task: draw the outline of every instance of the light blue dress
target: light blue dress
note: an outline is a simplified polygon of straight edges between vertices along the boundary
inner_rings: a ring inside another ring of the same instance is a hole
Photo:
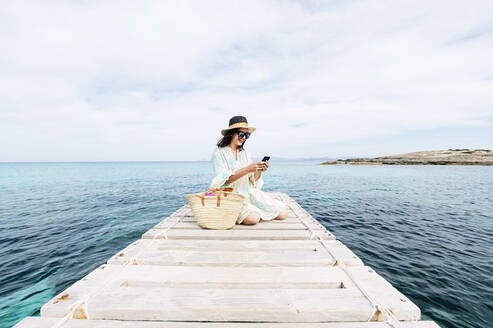
[[[217,147],[212,154],[212,161],[214,172],[214,177],[209,188],[217,188],[232,187],[233,191],[241,194],[245,196],[244,205],[242,210],[237,220],[238,225],[248,216],[251,211],[257,212],[260,216],[262,220],[271,220],[277,217],[284,208],[283,203],[273,198],[261,190],[264,182],[261,176],[257,181],[254,177],[254,173],[249,173],[229,184],[226,183],[229,177],[236,171],[252,163],[250,156],[247,150],[237,151],[237,161],[235,158],[232,149],[228,146],[224,147]]]

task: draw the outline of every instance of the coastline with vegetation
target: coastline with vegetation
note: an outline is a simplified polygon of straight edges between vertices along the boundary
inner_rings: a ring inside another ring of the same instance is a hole
[[[335,161],[327,161],[320,164],[324,165],[344,164],[353,165],[476,165],[493,166],[493,151],[486,149],[450,149],[446,150],[441,150],[423,151],[373,158],[357,158],[339,159]]]

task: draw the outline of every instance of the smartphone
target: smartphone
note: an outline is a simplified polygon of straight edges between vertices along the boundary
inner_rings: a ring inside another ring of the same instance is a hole
[[[270,157],[271,156],[264,156],[262,160],[262,162],[267,161],[269,161]]]

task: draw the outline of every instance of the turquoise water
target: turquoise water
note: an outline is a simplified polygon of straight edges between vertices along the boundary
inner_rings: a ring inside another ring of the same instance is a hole
[[[493,320],[493,167],[429,166],[320,166],[313,163],[272,163],[271,168],[264,176],[265,190],[286,192],[297,201],[359,256],[419,306],[425,317],[434,320],[444,327],[490,327]],[[212,178],[212,168],[209,162],[163,162],[159,163],[120,163],[0,164],[0,290],[0,327],[9,327],[28,315],[39,315],[39,308],[51,298],[94,269],[164,218],[186,203],[185,194],[205,190]]]

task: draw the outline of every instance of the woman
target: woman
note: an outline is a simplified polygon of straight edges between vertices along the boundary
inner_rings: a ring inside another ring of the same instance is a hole
[[[244,147],[245,142],[256,129],[248,126],[247,118],[241,116],[233,116],[229,122],[229,127],[221,131],[222,137],[219,141],[212,157],[215,176],[209,188],[217,188],[232,187],[233,191],[244,195],[245,197],[243,208],[237,220],[237,224],[245,224],[254,225],[261,220],[286,219],[288,214],[282,202],[274,199],[261,190],[264,183],[261,177],[262,172],[265,172],[269,167],[268,161],[252,163],[249,154]]]

